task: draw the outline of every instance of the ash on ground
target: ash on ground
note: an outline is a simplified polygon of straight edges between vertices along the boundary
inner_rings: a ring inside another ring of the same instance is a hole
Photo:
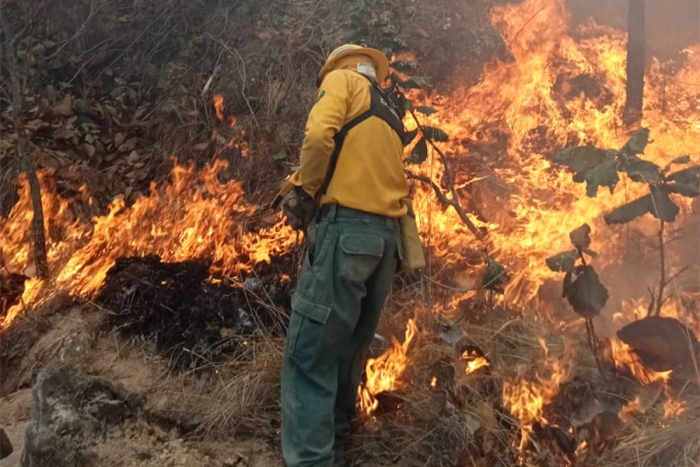
[[[107,327],[128,336],[141,336],[154,343],[159,354],[169,359],[173,368],[184,369],[198,368],[220,360],[227,355],[239,355],[250,349],[255,339],[264,334],[281,335],[286,327],[286,315],[278,310],[287,309],[292,283],[282,275],[270,275],[259,278],[248,277],[241,286],[235,286],[229,281],[209,282],[209,265],[201,260],[165,263],[157,256],[119,258],[106,275],[103,286],[96,299],[97,303],[108,309]]]

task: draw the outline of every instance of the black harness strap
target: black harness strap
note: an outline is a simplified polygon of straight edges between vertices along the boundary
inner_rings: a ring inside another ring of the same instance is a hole
[[[405,132],[402,120],[398,115],[391,107],[381,87],[372,79],[363,75],[362,76],[369,80],[371,84],[370,91],[371,102],[370,109],[356,117],[341,128],[339,132],[334,136],[335,146],[334,150],[330,158],[326,175],[322,184],[317,193],[317,199],[320,199],[326,192],[333,176],[342,147],[347,136],[350,130],[371,117],[378,117],[387,123],[397,134],[403,143]]]

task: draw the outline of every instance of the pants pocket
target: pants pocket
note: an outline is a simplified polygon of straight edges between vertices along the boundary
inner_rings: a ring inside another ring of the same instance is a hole
[[[331,307],[317,303],[303,297],[297,291],[292,298],[292,317],[290,321],[290,332],[288,338],[290,344],[289,353],[303,367],[312,367],[317,359],[322,356],[323,352],[318,353],[323,347],[326,337],[325,326],[331,314]]]
[[[350,283],[354,283],[363,284],[372,274],[376,270],[384,255],[385,245],[385,241],[381,236],[377,235],[358,233],[344,233],[340,235],[339,243],[342,253],[342,264],[339,268]]]

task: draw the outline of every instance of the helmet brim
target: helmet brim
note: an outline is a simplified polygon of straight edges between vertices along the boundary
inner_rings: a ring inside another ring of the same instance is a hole
[[[325,63],[318,75],[319,80],[323,80],[326,74],[333,69],[336,63],[342,58],[353,55],[362,55],[369,56],[376,65],[376,76],[377,82],[382,83],[386,78],[389,72],[390,65],[388,59],[384,53],[376,49],[364,47],[361,47],[356,49],[351,49],[340,53]]]

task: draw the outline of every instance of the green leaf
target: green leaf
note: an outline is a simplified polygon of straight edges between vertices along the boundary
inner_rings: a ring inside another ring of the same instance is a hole
[[[431,115],[437,112],[437,110],[431,107],[427,106],[419,106],[414,108],[416,111],[425,115]]]
[[[587,183],[587,197],[594,197],[597,195],[598,187],[603,186],[608,187],[612,195],[616,186],[619,181],[619,177],[616,169],[614,160],[610,159],[598,165],[587,172],[584,177]]]
[[[546,259],[546,263],[549,269],[555,272],[565,272],[570,273],[574,271],[575,267],[575,263],[579,256],[578,251],[576,250],[569,250],[550,257]]]
[[[427,127],[422,127],[423,135],[424,133],[425,138],[435,141],[440,142],[444,142],[448,141],[449,137],[443,130],[435,127],[425,126]]]
[[[587,319],[591,319],[600,314],[609,297],[609,294],[606,288],[601,282],[597,274],[591,265],[577,267],[574,273],[577,277],[566,290],[566,297],[576,313]]]
[[[407,131],[404,134],[403,141],[403,145],[406,146],[412,142],[414,140],[418,133],[418,129],[413,129],[415,130]]]
[[[631,136],[627,143],[623,146],[622,151],[628,154],[642,154],[648,143],[649,139],[649,129],[643,128],[634,132]]]
[[[420,89],[426,86],[430,83],[430,79],[426,77],[413,77],[399,83],[400,86],[407,89]]]
[[[590,236],[591,230],[590,225],[584,224],[578,228],[574,230],[570,233],[570,239],[573,245],[579,250],[584,250],[588,248],[591,244],[591,240]]]
[[[415,145],[411,154],[405,161],[406,163],[415,164],[420,164],[424,162],[427,158],[428,153],[427,142],[423,136]]]
[[[404,96],[402,95],[400,99],[400,109],[404,111],[409,111],[413,110],[414,107],[412,102]]]
[[[700,165],[695,165],[668,175],[666,178],[667,181],[674,181],[679,183],[688,184],[695,184],[700,183]]]
[[[566,298],[569,288],[571,287],[573,280],[573,271],[568,271],[570,272],[566,272],[562,285],[562,297]]]
[[[390,67],[402,73],[407,74],[414,72],[417,67],[417,63],[413,61],[405,60],[399,60],[390,64]]]
[[[508,276],[504,267],[499,263],[490,258],[489,257],[487,266],[482,279],[484,288],[490,290],[500,293],[504,293],[504,287],[508,280]]]
[[[684,196],[692,198],[700,196],[700,185],[696,184],[696,185],[677,183],[673,183],[663,186],[669,193],[675,193],[680,194]]]
[[[651,199],[652,201],[649,212],[655,217],[666,222],[671,222],[675,221],[676,215],[680,212],[680,208],[671,200],[667,189],[663,189],[666,187],[659,187],[651,186]]]
[[[657,184],[661,183],[660,167],[651,162],[637,158],[625,171],[633,181],[651,184]]]
[[[610,150],[596,148],[592,146],[584,146],[580,147],[573,147],[567,148],[559,152],[554,158],[555,162],[568,166],[570,171],[576,173],[585,172],[608,160],[613,159],[615,152]]]
[[[691,162],[691,156],[689,155],[685,155],[677,157],[670,162],[669,165],[673,164],[677,164],[681,165],[683,164],[687,164]]]
[[[652,206],[651,194],[649,194],[631,202],[625,204],[604,215],[605,224],[621,224],[626,223],[649,212],[653,205]]]

